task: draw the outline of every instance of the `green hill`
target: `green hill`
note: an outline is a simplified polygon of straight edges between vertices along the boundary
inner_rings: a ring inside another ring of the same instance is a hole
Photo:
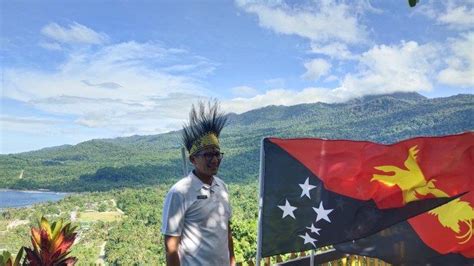
[[[222,135],[222,144],[225,155],[220,174],[226,180],[233,182],[244,182],[257,179],[258,171],[260,141],[264,136],[287,137],[315,137],[337,139],[367,140],[384,143],[389,143],[416,136],[432,136],[458,133],[474,129],[474,95],[460,95],[444,98],[428,99],[416,93],[396,93],[388,95],[368,96],[344,103],[332,104],[319,103],[290,106],[270,106],[254,110],[241,114],[229,114],[229,123]],[[179,131],[147,136],[137,136],[109,139],[95,139],[72,146],[66,145],[17,154],[0,155],[0,188],[37,189],[41,188],[62,191],[84,191],[105,190],[121,187],[138,187],[170,182],[182,176],[182,167]]]

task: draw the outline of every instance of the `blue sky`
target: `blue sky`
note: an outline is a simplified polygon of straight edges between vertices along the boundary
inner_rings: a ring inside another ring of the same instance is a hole
[[[410,8],[406,0],[310,1],[170,1],[11,1],[1,0],[0,62],[2,71],[1,94],[1,140],[0,153],[14,153],[65,144],[73,144],[95,138],[157,134],[181,128],[192,103],[200,99],[218,98],[226,111],[240,113],[268,105],[290,105],[313,102],[342,102],[362,95],[389,93],[398,91],[417,92],[428,97],[444,97],[457,94],[474,92],[474,0],[421,1],[415,8]]]

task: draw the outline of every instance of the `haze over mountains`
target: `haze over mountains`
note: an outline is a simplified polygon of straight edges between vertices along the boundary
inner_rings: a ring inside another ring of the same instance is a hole
[[[397,93],[388,95],[369,96],[344,103],[334,104],[315,103],[290,106],[270,106],[254,110],[241,114],[229,114],[229,122],[223,133],[221,141],[225,155],[219,175],[229,181],[242,182],[255,181],[258,174],[260,141],[264,137],[314,137],[336,139],[366,140],[385,143],[390,143],[417,136],[432,136],[453,134],[474,130],[474,94],[464,94],[443,98],[429,99],[416,93]],[[135,136],[111,139],[95,139],[75,145],[66,145],[17,154],[0,155],[0,188],[37,189],[41,188],[62,191],[90,191],[132,186],[144,186],[167,182],[179,178],[183,173],[180,146],[180,131],[176,131],[163,134],[146,136]]]

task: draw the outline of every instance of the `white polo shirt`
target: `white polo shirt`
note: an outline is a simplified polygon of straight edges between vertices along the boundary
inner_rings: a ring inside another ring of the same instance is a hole
[[[162,227],[161,234],[171,236],[180,236],[181,240],[178,251],[180,259],[181,265],[229,265],[228,234],[228,223],[231,217],[231,208],[229,202],[228,191],[224,182],[219,178],[214,176],[211,186],[204,183],[191,172],[187,177],[185,177],[172,186],[165,199],[163,210]]]

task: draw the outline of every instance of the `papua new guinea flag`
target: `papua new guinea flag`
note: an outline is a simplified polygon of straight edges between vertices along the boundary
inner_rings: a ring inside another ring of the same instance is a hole
[[[353,254],[358,254],[381,258],[392,264],[421,264],[444,265],[474,265],[474,161],[474,133],[470,132],[461,135],[441,137],[437,141],[445,143],[439,152],[449,155],[450,160],[441,160],[431,166],[425,173],[433,176],[428,187],[429,193],[437,197],[452,196],[462,191],[471,191],[458,198],[437,208],[412,218],[365,239],[361,239],[354,242],[336,245],[336,249]],[[437,152],[431,146],[431,152],[428,156],[435,157]]]
[[[418,234],[408,221],[403,221],[397,224],[368,237],[340,244],[333,245],[335,249],[346,254],[354,254],[372,257],[381,259],[393,265],[429,265],[433,266],[464,265],[474,265],[474,259],[467,254],[465,256],[460,252],[451,252],[442,254],[432,248],[420,238]],[[472,250],[472,246],[466,248]],[[426,229],[430,230],[428,224]],[[435,230],[433,234],[437,233]]]
[[[472,133],[462,135],[440,138],[415,138],[390,145],[386,145],[363,141],[308,139],[289,139],[267,138],[263,140],[263,154],[261,184],[262,203],[260,248],[263,257],[297,251],[301,251],[361,238],[368,236],[397,223],[446,203],[452,199],[451,195],[458,195],[468,191],[459,185],[449,194],[438,195],[432,190],[439,187],[437,181],[441,175],[448,174],[459,182],[468,182],[470,178],[464,174],[473,165],[465,157],[473,157],[471,151],[465,149],[465,138],[472,138]],[[460,148],[452,150],[452,146]]]

